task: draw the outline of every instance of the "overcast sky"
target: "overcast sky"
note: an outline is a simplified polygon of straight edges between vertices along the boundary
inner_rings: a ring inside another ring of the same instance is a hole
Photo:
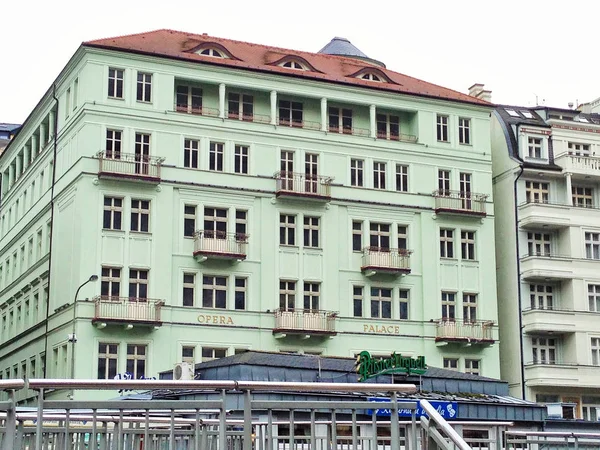
[[[600,97],[600,62],[598,56],[598,23],[600,4],[599,0],[559,1],[519,0],[485,1],[446,0],[314,1],[230,0],[144,1],[122,0],[83,1],[59,0],[7,0],[0,10],[0,47],[3,52],[3,63],[0,69],[0,122],[22,123],[72,55],[83,41],[166,28],[294,49],[316,52],[335,36],[345,37],[370,57],[384,62],[389,69],[463,92],[474,82],[484,83],[492,92],[492,102],[532,107],[538,103],[566,108],[569,103],[585,103]]]

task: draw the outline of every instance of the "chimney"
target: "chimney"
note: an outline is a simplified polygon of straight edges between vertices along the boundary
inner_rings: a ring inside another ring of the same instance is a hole
[[[474,83],[469,89],[469,96],[470,96],[489,102],[491,102],[491,90],[485,90],[484,88],[484,84],[478,83]]]

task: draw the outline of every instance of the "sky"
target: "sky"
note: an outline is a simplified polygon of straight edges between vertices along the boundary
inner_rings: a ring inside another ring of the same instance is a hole
[[[465,93],[473,83],[482,83],[491,91],[493,103],[523,106],[545,105],[566,108],[570,102],[577,104],[588,102],[600,97],[600,60],[598,56],[597,36],[600,0],[583,0],[566,2],[531,0],[410,0],[382,0],[375,2],[352,0],[332,2],[309,0],[297,1],[181,0],[159,1],[105,0],[93,3],[88,0],[7,0],[0,10],[0,47],[4,54],[0,75],[0,123],[22,123],[83,41],[136,33],[165,28],[299,50],[317,52],[335,36],[345,37],[371,58],[384,62],[389,69]]]

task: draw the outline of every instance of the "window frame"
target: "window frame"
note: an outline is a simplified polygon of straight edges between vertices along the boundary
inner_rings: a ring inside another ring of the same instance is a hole
[[[108,266],[102,266],[101,271],[101,299],[105,299],[109,300],[114,298],[118,299],[121,295],[122,273],[122,267]],[[113,295],[113,291],[117,291],[117,295]],[[119,273],[115,273],[116,270]]]
[[[442,291],[441,293],[442,321],[453,322],[456,320],[456,292],[448,291]]]
[[[296,238],[297,218],[297,214],[292,214],[280,213],[279,228],[279,245],[284,246],[297,247]]]
[[[96,361],[97,367],[97,373],[98,379],[113,379],[118,373],[119,347],[119,343],[111,342],[98,342],[98,346],[96,348],[98,349],[98,353]],[[101,364],[100,363],[101,359],[105,361],[104,366],[104,376],[100,377]],[[116,346],[116,352],[112,354],[110,346]],[[114,375],[112,372],[111,367],[111,363],[114,363]],[[105,351],[100,350],[104,344],[106,347]]]
[[[151,200],[140,198],[130,198],[130,226],[129,228],[130,232],[141,233],[151,233],[150,227],[151,211]]]
[[[103,222],[102,229],[105,230],[119,231],[123,231],[123,210],[124,198],[116,196],[108,195],[103,196]],[[119,227],[115,226],[115,222],[117,221],[116,217],[118,217]],[[120,201],[120,205],[115,205],[116,201]],[[111,204],[107,205],[107,200],[109,200]],[[108,218],[108,227],[106,227],[107,223]]]
[[[303,244],[305,248],[311,248],[318,249],[322,248],[321,241],[320,242],[321,234],[320,230],[321,228],[321,219],[319,216],[315,216],[303,215]]]
[[[364,176],[365,170],[365,159],[351,158],[350,163],[350,186],[355,187],[365,187],[365,180]]]
[[[279,117],[278,124],[282,126],[286,126],[298,128],[302,128],[304,125],[304,112],[303,103],[297,101],[282,99],[278,99],[278,113]]]
[[[183,232],[184,238],[194,238],[196,234],[197,230],[197,215],[198,205],[194,204],[184,204],[184,212],[183,216],[184,220],[184,228]]]
[[[439,142],[450,143],[449,132],[449,116],[444,114],[436,114],[436,133],[437,141]]]
[[[538,336],[538,337],[531,337],[531,345],[533,360],[533,364],[557,364],[558,348],[558,340],[555,338],[550,338]],[[541,352],[544,352],[544,357],[540,359]]]
[[[440,242],[440,258],[445,259],[456,259],[454,253],[454,236],[455,230],[447,228],[440,228],[439,236]]]
[[[221,142],[211,141],[209,145],[209,163],[208,165],[209,171],[218,172],[224,172],[224,155],[225,143]]]
[[[200,153],[200,140],[196,139],[186,138],[184,140],[184,156],[183,154],[184,161],[183,166],[186,168],[199,169]]]
[[[461,259],[468,261],[477,261],[476,246],[476,232],[471,230],[461,230]]]
[[[249,153],[250,147],[249,145],[235,144],[234,149],[234,173],[238,174],[249,175]]]
[[[144,103],[152,103],[152,82],[153,74],[151,73],[137,71],[136,96],[136,101]]]
[[[547,182],[543,182],[532,180],[525,180],[525,185],[526,203],[541,203],[545,204],[549,203],[549,198],[550,184]]]
[[[183,272],[182,283],[182,306],[187,307],[195,307],[197,303],[196,298],[196,272]],[[186,303],[186,296],[189,299]]]
[[[125,70],[113,67],[108,67],[108,87],[107,94],[108,98],[115,99],[124,99],[124,78]]]
[[[279,309],[282,311],[291,311],[293,312],[296,308],[297,287],[297,283],[295,280],[283,279],[279,279]]]
[[[228,295],[229,283],[228,276],[208,274],[203,274],[202,279],[202,308],[215,309],[228,309]],[[224,280],[224,284],[217,283],[219,281]],[[210,297],[211,298],[206,294],[210,293]]]
[[[364,285],[352,285],[352,297],[353,303],[352,305],[353,317],[363,317],[364,313]]]
[[[399,305],[398,310],[398,314],[399,320],[410,320],[410,289],[400,288],[398,290],[398,303]]]
[[[393,288],[378,286],[370,286],[370,318],[387,319],[392,319]],[[383,295],[384,291],[389,292],[389,295]]]
[[[409,166],[405,164],[396,163],[396,192],[409,192]]]
[[[464,145],[471,145],[471,118],[459,117],[458,122],[459,140],[459,144]]]
[[[148,364],[149,348],[148,344],[136,343],[127,343],[126,348],[126,371],[132,375],[132,379],[141,379],[146,376],[146,373],[148,369]],[[143,373],[139,374],[139,364],[141,363]],[[133,367],[133,371],[130,371],[130,361]],[[139,353],[139,349],[143,349],[143,352]],[[130,349],[134,351],[130,354]]]
[[[134,301],[147,301],[149,292],[149,269],[141,269],[132,267],[129,268],[128,287],[128,294],[129,299],[137,299]],[[133,291],[135,295],[131,295]]]

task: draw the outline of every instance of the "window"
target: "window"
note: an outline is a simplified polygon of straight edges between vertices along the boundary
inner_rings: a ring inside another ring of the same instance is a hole
[[[284,311],[293,311],[295,307],[295,301],[296,283],[293,281],[280,281],[280,289],[279,294],[280,298],[279,301],[279,308]]]
[[[399,116],[386,114],[376,114],[377,137],[381,139],[399,140],[400,132],[400,123]]]
[[[392,294],[392,289],[387,288],[371,287],[371,296],[370,300],[371,308],[371,318],[392,318],[391,308]]]
[[[211,47],[202,49],[198,52],[200,55],[209,56],[217,58],[224,58],[226,57],[224,53],[214,48]]]
[[[466,323],[475,323],[477,320],[477,294],[463,294],[463,321]]]
[[[538,256],[550,256],[551,244],[551,236],[549,233],[529,232],[527,233],[528,255],[531,256],[533,255]]]
[[[589,311],[600,312],[600,285],[594,285],[590,284],[588,288]]]
[[[352,247],[353,251],[362,251],[363,247],[362,241],[363,221],[352,221]]]
[[[475,375],[480,375],[481,373],[480,368],[481,364],[481,360],[469,359],[465,359],[465,373],[467,373]]]
[[[530,158],[535,158],[539,159],[542,158],[542,139],[540,138],[528,137],[528,152],[527,156]]]
[[[532,344],[533,364],[556,364],[556,339],[546,338],[541,337],[537,338],[532,338]]]
[[[402,225],[398,225],[397,229],[398,235],[398,247],[399,251],[402,250],[407,250],[408,228],[407,226]]]
[[[121,69],[109,68],[108,77],[108,97],[115,98],[123,98],[123,87],[124,71]]]
[[[136,133],[135,136],[135,173],[138,174],[148,175],[149,171],[149,163],[150,141],[150,134]]]
[[[98,352],[98,379],[112,379],[117,375],[118,353],[118,344],[106,343],[99,343]]]
[[[396,190],[402,192],[408,192],[408,165],[396,164]]]
[[[104,197],[103,220],[103,229],[122,230],[122,222],[123,202],[123,198],[108,197]]]
[[[196,230],[196,205],[184,205],[184,237],[194,237]]]
[[[592,338],[591,339],[591,345],[592,361],[592,365],[596,366],[600,366],[600,338],[596,337]]]
[[[193,273],[184,273],[183,276],[183,303],[182,301],[183,306],[188,306],[193,307],[195,304],[195,285],[196,275]]]
[[[304,216],[304,247],[312,247],[316,248],[320,247],[319,236],[320,221],[319,217],[314,217]]]
[[[569,155],[580,156],[589,156],[590,154],[590,145],[588,144],[584,144],[569,142],[568,145],[568,153]]]
[[[227,309],[227,278],[218,276],[203,276],[203,307],[208,308],[212,308]]]
[[[77,77],[74,81],[73,92],[73,104],[72,108],[74,111],[77,107],[78,101],[78,88],[79,82]],[[51,137],[53,132],[52,130],[48,130],[49,137]]]
[[[596,233],[586,232],[585,235],[585,239],[586,259],[600,259],[600,233]]]
[[[539,284],[530,284],[530,293],[531,309],[545,309],[552,310],[554,307],[554,301],[553,286],[549,285]]]
[[[120,159],[121,157],[122,135],[122,131],[117,130],[113,130],[107,129],[106,134],[106,150],[105,157],[109,159]]]
[[[364,160],[356,159],[351,159],[350,168],[350,176],[351,186],[362,187],[364,186]]]
[[[459,143],[461,144],[470,145],[471,143],[470,125],[471,123],[470,119],[466,118],[458,118],[459,126]]]
[[[279,100],[279,124],[282,125],[294,127],[303,127],[303,104],[299,102],[296,102],[284,100]]]
[[[246,242],[248,237],[247,228],[247,214],[248,214],[246,210],[236,210],[235,226],[236,240],[240,242]]]
[[[209,238],[226,239],[227,233],[228,209],[205,207],[204,212],[204,236]]]
[[[409,320],[409,301],[410,291],[405,289],[399,289],[399,320]]]
[[[246,310],[247,285],[247,278],[235,277],[235,289],[234,308],[237,310]]]
[[[438,187],[440,195],[446,196],[450,195],[450,171],[446,170],[438,170]]]
[[[182,356],[181,361],[185,363],[187,363],[193,366],[195,365],[195,347],[193,346],[183,346],[182,349],[182,353],[181,351]]]
[[[202,113],[202,88],[180,85],[176,89],[176,110],[182,112],[194,113],[198,114]]]
[[[149,232],[150,200],[131,199],[131,219],[130,230],[137,232]]]
[[[102,267],[101,274],[102,274],[101,283],[101,298],[105,299],[118,298],[120,295],[121,269],[112,267]]]
[[[65,109],[65,119],[69,117],[69,114],[71,110],[70,106],[71,102],[71,90],[69,87],[66,92],[66,99],[65,104],[66,102]],[[18,176],[20,174],[16,174],[18,178]]]
[[[363,317],[363,296],[364,290],[363,286],[353,286],[353,317]]]
[[[280,245],[289,245],[293,246],[297,244],[295,244],[295,229],[296,225],[295,222],[296,216],[292,215],[280,214]]]
[[[223,348],[209,348],[203,347],[202,350],[202,362],[204,362],[216,359],[223,358],[227,356],[227,349]]]
[[[234,172],[241,174],[248,174],[249,154],[249,147],[244,145],[235,145],[234,158]]]
[[[151,102],[152,75],[153,74],[138,72],[137,77],[137,101],[144,102]]]
[[[476,260],[475,253],[475,232],[469,231],[461,231],[461,252],[463,260]]]
[[[440,258],[454,258],[453,249],[454,251],[454,244],[453,246],[454,240],[454,230],[448,229],[440,229]]]
[[[126,372],[130,373],[133,379],[140,379],[145,376],[146,371],[147,351],[147,346],[145,345],[128,344],[127,347]]]
[[[458,371],[458,365],[459,359],[457,358],[443,358],[443,365],[444,369],[456,371]]]
[[[308,70],[304,65],[299,62],[294,60],[289,60],[291,61],[282,62],[281,67],[289,68],[299,70]]]
[[[232,93],[228,93],[228,117],[245,121],[253,121],[253,96],[244,94]]]
[[[456,306],[456,299],[455,301],[456,294],[448,292],[442,292],[441,296],[442,310],[442,319],[451,321],[455,320],[456,316],[455,312]]]
[[[352,134],[352,110],[343,108],[333,107],[328,107],[329,117],[329,131],[337,133]]]
[[[304,310],[312,312],[317,312],[319,309],[320,285],[319,283],[304,282]]]
[[[184,167],[198,169],[199,153],[199,141],[191,139],[184,139]]]
[[[449,116],[437,114],[437,120],[436,124],[437,140],[441,142],[449,142],[448,130],[448,126]]]
[[[129,274],[129,295],[130,299],[144,300],[148,298],[148,270],[136,269],[130,269]]]
[[[540,182],[530,181],[526,181],[526,203],[548,203],[549,199],[549,184]]]
[[[588,396],[582,396],[582,406],[583,420],[594,421],[600,421],[600,397]]]
[[[224,144],[222,143],[211,142],[209,148],[209,170],[214,171],[223,171]]]
[[[370,241],[369,245],[373,248],[379,250],[389,250],[390,246],[390,224],[374,223],[373,221],[370,225]]]
[[[588,187],[576,186],[572,186],[572,205],[578,207],[593,208],[593,189]]]

